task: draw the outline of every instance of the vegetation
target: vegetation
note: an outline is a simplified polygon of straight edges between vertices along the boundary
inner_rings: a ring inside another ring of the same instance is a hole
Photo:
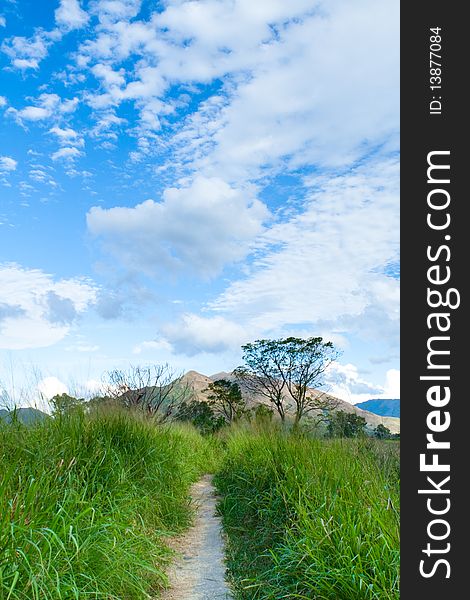
[[[245,366],[237,371],[247,391],[255,391],[270,402],[247,407],[238,383],[222,379],[209,384],[207,401],[197,401],[189,387],[166,366],[110,372],[101,396],[87,402],[64,393],[52,399],[52,417],[20,418],[22,408],[0,417],[0,600],[135,600],[156,597],[166,582],[165,570],[172,555],[164,539],[190,525],[189,488],[203,473],[214,472],[220,499],[219,507],[228,539],[228,567],[238,600],[278,600],[287,598],[329,600],[399,600],[399,476],[398,445],[385,425],[368,431],[363,417],[336,409],[325,396],[312,396],[306,388],[321,383],[319,378],[335,349],[320,338],[280,340],[259,340],[243,347]],[[285,418],[289,402],[294,418]],[[282,420],[272,418],[276,410]]]
[[[338,410],[329,414],[327,420],[327,429],[330,437],[351,438],[363,436],[365,435],[366,425],[366,420],[362,417],[354,413],[350,413]]]
[[[133,366],[126,371],[115,369],[107,374],[103,390],[103,396],[126,408],[139,409],[161,422],[167,421],[178,409],[181,404],[190,400],[192,396],[192,391],[182,379],[182,375],[177,373],[167,364],[160,365],[156,364],[149,366]]]
[[[394,436],[393,435],[389,429],[385,426],[382,424],[378,424],[375,428],[373,432],[375,437],[379,439],[390,439]]]
[[[217,415],[223,418],[224,422],[229,424],[239,419],[245,414],[247,409],[245,400],[243,399],[239,384],[225,379],[221,379],[207,385],[210,393],[208,397],[209,404]]]
[[[294,408],[294,420],[297,425],[303,416],[314,413],[321,413],[334,408],[332,399],[324,394],[317,395],[310,393],[309,388],[322,386],[321,376],[337,355],[332,343],[323,341],[322,337],[313,337],[306,339],[290,337],[285,339],[271,340],[259,340],[242,346],[244,366],[240,367],[234,372],[250,392],[261,395],[271,402],[284,422],[288,401]]]
[[[387,444],[367,438],[355,440],[310,439],[297,433],[288,433],[271,427],[232,428],[227,438],[227,455],[215,480],[221,496],[220,507],[228,537],[228,566],[239,599],[279,599],[284,598],[346,600],[398,599],[399,547],[399,487],[398,454],[396,444]]]
[[[217,416],[208,402],[193,400],[188,402],[184,402],[179,406],[178,411],[175,416],[176,419],[183,422],[189,422],[204,435],[213,434],[225,425],[225,420],[221,415]]]
[[[187,426],[154,426],[130,412],[94,413],[87,416],[77,410],[27,427],[18,422],[0,426],[0,600],[147,599],[147,593],[165,584],[164,568],[170,556],[164,536],[187,526],[191,518],[188,502],[188,490],[191,483],[213,466],[212,443]]]
[[[52,398],[50,402],[52,410],[52,414],[55,416],[63,416],[72,412],[77,412],[83,411],[84,407],[85,400],[82,398],[77,398],[65,393],[56,395]]]

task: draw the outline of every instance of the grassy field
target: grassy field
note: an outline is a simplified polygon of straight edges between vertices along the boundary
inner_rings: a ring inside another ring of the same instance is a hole
[[[188,505],[188,491],[190,484],[211,467],[215,453],[210,442],[188,427],[155,427],[126,412],[87,417],[77,415],[28,427],[18,425],[0,426],[0,600],[113,599],[127,600],[148,598],[147,593],[160,588],[165,582],[164,568],[170,557],[164,542],[164,535],[180,530],[189,524],[191,515]]]
[[[310,439],[270,429],[235,428],[228,435],[226,457],[215,481],[222,498],[220,508],[228,538],[228,565],[239,599],[277,599],[286,598],[344,600],[399,599],[399,488],[398,447],[396,442],[379,442],[371,439],[355,440]]]
[[[171,557],[164,538],[187,527],[192,519],[187,495],[191,484],[204,473],[213,471],[220,496],[220,508],[228,540],[228,571],[239,599],[399,600],[399,492],[398,443],[367,438],[358,440],[320,439],[283,431],[273,423],[232,426],[216,436],[201,436],[194,428],[179,425],[157,426],[127,412],[110,412],[87,416],[76,414],[26,427],[19,424],[0,425],[0,600],[51,600],[88,599],[127,600],[155,598],[166,581],[165,570]]]

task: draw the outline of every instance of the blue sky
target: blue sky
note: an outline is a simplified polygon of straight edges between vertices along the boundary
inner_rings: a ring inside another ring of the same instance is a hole
[[[250,0],[80,0],[3,0],[0,19],[0,386],[20,398],[41,391],[46,397],[57,391],[92,393],[105,370],[166,361],[179,371],[193,369],[209,374],[239,365],[241,344],[263,337],[320,335],[334,342],[343,354],[327,376],[330,391],[349,401],[399,396],[399,155],[399,6],[394,0],[375,1]]]

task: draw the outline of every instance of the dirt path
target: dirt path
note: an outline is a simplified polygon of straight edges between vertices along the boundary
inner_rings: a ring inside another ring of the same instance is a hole
[[[225,581],[224,549],[220,519],[216,514],[216,505],[215,490],[212,484],[211,476],[207,475],[192,486],[191,495],[197,507],[195,523],[184,535],[171,540],[170,544],[179,554],[169,573],[171,587],[162,594],[161,600],[224,600],[233,598]]]

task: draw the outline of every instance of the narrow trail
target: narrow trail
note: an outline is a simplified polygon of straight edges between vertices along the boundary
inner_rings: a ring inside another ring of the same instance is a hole
[[[210,475],[206,475],[191,487],[191,495],[196,505],[196,516],[194,525],[182,535],[170,541],[170,546],[179,553],[169,572],[170,588],[162,593],[161,600],[227,600],[233,597],[225,580],[224,549],[220,518],[216,515],[216,506],[215,489]]]

